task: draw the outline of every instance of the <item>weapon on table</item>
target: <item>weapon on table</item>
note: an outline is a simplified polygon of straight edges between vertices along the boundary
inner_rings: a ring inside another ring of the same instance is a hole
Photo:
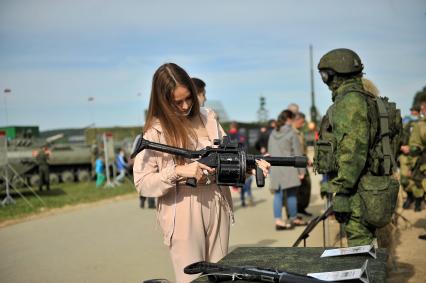
[[[262,169],[256,166],[256,160],[261,159],[265,160],[273,166],[286,166],[302,168],[307,167],[307,158],[303,156],[285,157],[269,157],[258,155],[248,154],[246,150],[236,141],[229,140],[229,137],[224,137],[223,140],[214,140],[214,145],[218,146],[217,148],[209,147],[197,151],[183,149],[149,141],[140,137],[137,143],[135,151],[132,153],[131,158],[135,158],[138,153],[144,149],[148,149],[162,152],[184,157],[188,159],[193,159],[212,168],[216,168],[216,180],[218,185],[222,185],[243,186],[247,171],[256,168],[256,182],[258,187],[263,187],[265,182]],[[196,183],[195,178],[188,178],[186,184],[195,187]]]
[[[217,282],[241,280],[253,282],[264,282],[281,283],[288,282],[295,283],[326,282],[306,275],[281,271],[274,269],[268,269],[248,266],[238,267],[223,265],[215,263],[210,263],[203,261],[191,264],[184,268],[184,272],[187,274],[196,274],[201,273],[208,277],[209,281]]]
[[[332,207],[331,205],[330,205],[323,214],[318,216],[311,220],[303,231],[293,245],[293,247],[297,247],[302,240],[303,240],[305,244],[304,245],[306,248],[306,240],[309,236],[309,234],[319,223],[320,222],[324,220],[333,212]]]

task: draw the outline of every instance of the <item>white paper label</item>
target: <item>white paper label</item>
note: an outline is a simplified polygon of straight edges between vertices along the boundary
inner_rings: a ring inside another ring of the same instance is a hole
[[[325,281],[335,281],[356,280],[360,280],[360,281],[365,283],[369,283],[369,280],[366,267],[367,269],[368,260],[367,260],[360,269],[356,269],[339,271],[330,272],[314,273],[308,273],[307,275],[314,278]]]
[[[355,254],[361,254],[365,253],[369,254],[374,258],[376,258],[376,251],[373,244],[372,245],[368,245],[352,247],[335,249],[325,250],[321,256],[322,257],[326,257],[341,256]]]

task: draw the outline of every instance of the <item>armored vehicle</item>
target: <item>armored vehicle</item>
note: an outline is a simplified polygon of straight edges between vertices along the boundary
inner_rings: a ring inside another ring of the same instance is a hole
[[[82,144],[81,145],[69,144],[55,144],[56,141],[61,139],[64,135],[55,135],[44,140],[28,139],[16,139],[10,142],[7,153],[9,166],[9,176],[12,186],[16,188],[21,187],[26,183],[31,186],[37,186],[39,182],[38,170],[38,166],[35,159],[37,153],[42,147],[47,147],[49,155],[50,181],[53,184],[61,182],[67,183],[76,181],[80,182],[85,181],[89,181],[91,177],[92,165],[93,159],[90,146]]]

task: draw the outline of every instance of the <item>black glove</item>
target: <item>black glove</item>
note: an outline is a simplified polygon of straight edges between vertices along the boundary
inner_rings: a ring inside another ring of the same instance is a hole
[[[320,185],[320,193],[321,199],[322,199],[327,196],[328,192],[329,194],[328,182],[322,182]]]
[[[333,200],[333,210],[335,217],[336,220],[340,223],[347,223],[349,220],[351,216],[351,212],[350,199],[348,195],[342,194],[336,194]]]
[[[335,218],[339,223],[343,223],[345,224],[349,221],[351,216],[351,212],[347,213],[348,212],[334,212]]]

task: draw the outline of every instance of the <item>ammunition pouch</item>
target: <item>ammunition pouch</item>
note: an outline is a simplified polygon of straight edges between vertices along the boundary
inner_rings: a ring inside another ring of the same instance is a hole
[[[322,174],[337,172],[337,163],[335,157],[335,147],[332,142],[323,140],[318,140],[315,145],[314,164],[313,164],[315,172]]]
[[[376,228],[380,228],[390,223],[393,214],[396,206],[399,189],[399,182],[390,176],[380,176],[366,175],[361,178],[358,187],[358,191],[361,201],[361,222],[367,226],[372,226]]]

